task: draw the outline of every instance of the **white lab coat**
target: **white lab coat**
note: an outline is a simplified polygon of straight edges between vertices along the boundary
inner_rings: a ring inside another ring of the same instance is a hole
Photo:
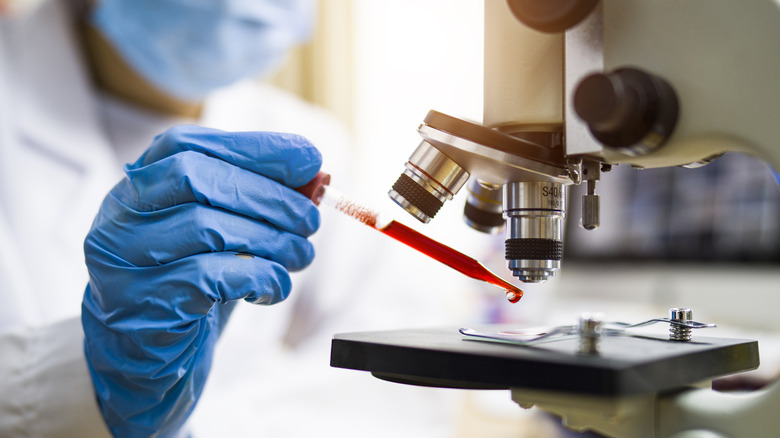
[[[108,435],[95,401],[83,354],[80,303],[87,277],[82,250],[82,241],[105,194],[122,177],[120,163],[133,162],[158,132],[183,121],[147,113],[100,95],[91,87],[78,50],[65,1],[52,1],[28,18],[0,22],[0,303],[0,436],[100,437]],[[454,400],[452,391],[413,388],[381,382],[364,373],[328,368],[329,340],[334,332],[438,324],[444,321],[442,300],[454,292],[455,285],[437,277],[439,266],[432,267],[432,283],[415,277],[414,268],[429,262],[375,232],[325,210],[321,231],[313,237],[318,256],[310,268],[293,276],[294,290],[289,301],[269,308],[239,304],[219,344],[210,380],[191,422],[195,432],[205,436],[304,436],[338,431],[341,436],[450,436]],[[334,186],[349,189],[346,133],[327,114],[273,88],[253,83],[244,83],[217,93],[207,103],[201,124],[228,130],[267,130],[297,132],[309,137],[324,153],[324,169],[333,174]],[[399,253],[396,263],[377,264]]]
[[[86,271],[80,244],[107,186],[116,180],[118,167],[107,145],[94,103],[86,98],[91,92],[64,19],[61,2],[52,2],[32,16],[23,19],[0,22],[0,299],[0,408],[0,436],[108,436],[93,396],[82,352],[82,336],[78,315]]]

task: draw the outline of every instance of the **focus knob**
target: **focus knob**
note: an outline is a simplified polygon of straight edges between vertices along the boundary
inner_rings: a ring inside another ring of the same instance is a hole
[[[679,112],[677,96],[671,86],[661,78],[634,68],[622,68],[606,74],[593,74],[583,79],[577,87],[574,96],[574,108],[577,113],[587,124],[594,137],[605,146],[616,149],[629,155],[643,155],[662,145],[670,136],[676,124]]]
[[[599,0],[508,0],[509,7],[515,17],[524,24],[536,30],[549,33],[559,33],[575,26],[587,17],[597,6]]]

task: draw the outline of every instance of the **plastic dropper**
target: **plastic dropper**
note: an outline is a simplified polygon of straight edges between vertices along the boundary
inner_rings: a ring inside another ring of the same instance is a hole
[[[314,201],[317,206],[321,203],[329,206],[401,242],[471,278],[487,282],[502,288],[506,291],[506,298],[513,303],[519,302],[523,295],[522,290],[493,273],[478,261],[452,248],[426,236],[399,222],[386,217],[379,212],[361,205],[349,199],[330,186],[330,175],[320,172],[313,181],[298,190]]]

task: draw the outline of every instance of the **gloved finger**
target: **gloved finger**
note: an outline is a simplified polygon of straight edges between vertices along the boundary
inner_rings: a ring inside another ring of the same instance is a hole
[[[121,285],[126,287],[125,293],[108,293],[85,295],[84,305],[95,315],[100,315],[104,324],[117,331],[132,331],[131,336],[140,345],[149,344],[143,337],[147,333],[171,332],[171,337],[178,334],[172,327],[181,327],[198,320],[210,312],[215,303],[226,303],[242,299],[255,304],[274,304],[284,300],[289,294],[292,284],[288,271],[278,263],[262,258],[227,252],[201,254],[177,260],[167,264],[140,268],[132,266],[114,254],[102,251],[94,251],[89,258],[91,288],[95,290],[110,290]],[[138,318],[143,319],[143,330],[139,330]]]
[[[251,303],[269,305],[283,301],[289,295],[292,285],[288,271],[278,263],[262,258],[227,252],[202,254],[178,260],[164,266],[176,272],[177,281],[162,287],[172,294],[177,294],[176,289],[181,286],[200,291],[203,295],[213,303],[224,303],[242,299]],[[191,286],[187,287],[187,279],[192,279]]]
[[[290,270],[300,270],[310,264],[314,256],[313,246],[306,238],[279,229],[267,222],[259,221],[221,209],[197,203],[189,203],[151,212],[139,212],[109,196],[105,201],[84,244],[88,246],[101,246],[135,266],[143,267],[170,263],[179,259],[203,253],[230,251],[250,254],[271,260]]]
[[[218,158],[231,164],[265,176],[290,187],[299,187],[305,184],[315,176],[321,167],[322,159],[320,152],[305,138],[296,134],[267,132],[228,132],[191,125],[185,125],[172,128],[156,137],[145,153],[130,168],[142,167],[184,151],[192,151]]]
[[[312,234],[319,228],[320,216],[317,207],[305,196],[266,177],[202,154],[186,151],[137,169],[127,169],[126,174],[133,187],[118,185],[113,192],[123,202],[139,210],[149,211],[163,209],[179,204],[197,202],[218,207],[257,219],[263,219],[284,230],[307,236]]]

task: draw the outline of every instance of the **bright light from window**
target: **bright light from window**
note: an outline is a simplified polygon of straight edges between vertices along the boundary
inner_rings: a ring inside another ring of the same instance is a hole
[[[403,170],[403,165],[421,139],[416,129],[431,108],[456,117],[482,121],[483,2],[474,0],[397,0],[391,1],[361,0],[354,3],[356,27],[355,35],[356,79],[355,87],[356,139],[363,163],[369,163],[364,171],[367,193],[385,193]]]

